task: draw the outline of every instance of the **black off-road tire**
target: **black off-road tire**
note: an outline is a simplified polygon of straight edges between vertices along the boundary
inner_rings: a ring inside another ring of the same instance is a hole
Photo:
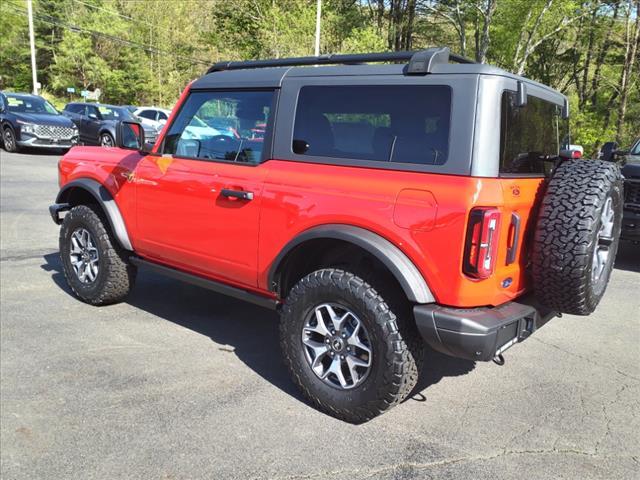
[[[20,151],[20,147],[17,143],[16,137],[14,132],[11,127],[7,126],[2,132],[3,137],[2,140],[3,146],[6,151],[12,153],[17,153]]]
[[[622,220],[623,186],[621,174],[617,165],[597,160],[571,160],[559,165],[548,184],[538,215],[532,251],[532,267],[533,287],[536,297],[545,305],[559,312],[578,315],[588,315],[595,310],[606,289],[613,266],[618,246]],[[614,215],[613,232],[608,259],[603,271],[595,283],[592,277],[593,254],[597,245],[602,213],[608,198],[612,199]]]
[[[137,270],[129,261],[127,252],[120,247],[110,231],[109,225],[102,211],[96,206],[79,205],[73,208],[65,215],[60,232],[59,242],[61,258],[65,277],[74,294],[83,301],[95,306],[117,303],[123,300],[127,296],[134,284]],[[80,281],[71,264],[70,253],[72,233],[79,228],[84,228],[90,233],[95,242],[99,257],[97,278],[91,283],[84,283]]]
[[[281,312],[280,337],[283,357],[295,383],[309,400],[319,409],[339,419],[353,423],[364,423],[401,402],[412,390],[417,383],[423,351],[423,345],[418,336],[412,316],[404,314],[411,309],[396,307],[396,311],[402,311],[402,315],[397,315],[377,290],[359,276],[340,269],[328,268],[315,271],[300,280],[289,292]],[[342,390],[326,384],[312,370],[305,356],[301,337],[305,320],[315,307],[324,303],[335,303],[346,306],[355,313],[368,331],[373,352],[371,369],[362,383],[348,390]]]

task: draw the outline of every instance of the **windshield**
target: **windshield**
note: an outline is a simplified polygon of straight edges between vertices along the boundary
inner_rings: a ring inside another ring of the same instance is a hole
[[[638,140],[638,141],[633,148],[631,152],[632,155],[640,155],[640,140]]]
[[[40,97],[32,97],[7,95],[7,107],[9,111],[16,113],[40,113],[58,115],[58,111],[47,101]]]
[[[125,108],[108,107],[104,106],[99,106],[98,109],[104,120],[136,120],[130,112]]]

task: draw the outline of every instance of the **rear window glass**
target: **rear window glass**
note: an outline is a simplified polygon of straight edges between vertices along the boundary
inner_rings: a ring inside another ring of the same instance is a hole
[[[297,107],[292,148],[294,152],[303,155],[386,162],[437,165],[445,164],[448,156],[451,103],[451,90],[448,86],[417,85],[382,86],[310,86],[301,88]]]
[[[516,106],[516,92],[506,91],[502,95],[500,173],[530,174],[547,174],[553,166],[553,158],[560,154],[560,150],[569,147],[570,141],[568,121],[562,118],[560,106],[533,96],[527,96],[527,105],[520,107]]]

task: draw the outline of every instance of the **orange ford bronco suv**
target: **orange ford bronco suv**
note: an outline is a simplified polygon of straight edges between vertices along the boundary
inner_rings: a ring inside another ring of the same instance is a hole
[[[99,306],[123,300],[134,285],[137,268],[146,268],[279,311],[282,355],[295,383],[317,407],[348,422],[364,422],[402,401],[416,385],[425,346],[456,357],[502,363],[505,350],[522,341],[560,312],[587,315],[594,311],[607,286],[616,253],[622,217],[622,182],[616,163],[578,159],[570,147],[567,98],[548,87],[497,68],[452,55],[446,47],[420,51],[219,63],[186,88],[155,145],[147,152],[140,124],[120,122],[115,147],[74,147],[59,163],[60,191],[50,210],[55,223],[61,224],[60,249],[66,279],[78,298]]]

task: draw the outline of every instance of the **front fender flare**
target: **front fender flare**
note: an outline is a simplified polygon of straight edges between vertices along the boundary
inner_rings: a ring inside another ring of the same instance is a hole
[[[283,261],[289,252],[306,241],[314,239],[330,239],[341,240],[355,245],[365,250],[384,264],[398,281],[409,300],[413,302],[422,304],[435,302],[435,298],[421,273],[412,261],[397,247],[388,240],[373,232],[362,228],[349,225],[337,224],[329,224],[315,227],[301,233],[288,243],[285,246],[273,262],[268,275],[268,285],[273,285]]]
[[[91,194],[102,208],[110,224],[111,230],[122,247],[127,250],[134,251],[126,228],[124,220],[118,207],[113,197],[107,189],[97,181],[87,178],[80,178],[65,185],[58,194],[56,199],[56,203],[66,203],[73,189],[78,188],[86,191]]]

